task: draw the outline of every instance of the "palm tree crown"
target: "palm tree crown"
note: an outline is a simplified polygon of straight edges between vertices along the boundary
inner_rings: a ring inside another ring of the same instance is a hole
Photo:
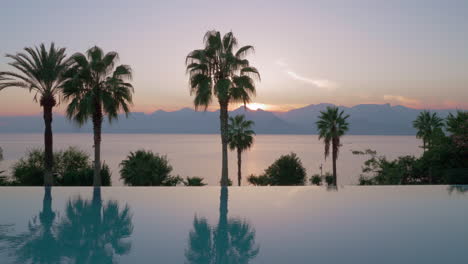
[[[31,92],[35,92],[34,100],[40,102],[41,106],[51,100],[55,106],[56,102],[55,97],[60,91],[66,79],[63,74],[68,70],[69,62],[66,58],[65,48],[56,48],[54,43],[51,43],[48,51],[44,44],[34,48],[28,47],[24,48],[25,53],[18,53],[15,55],[7,54],[6,57],[12,59],[14,62],[7,63],[19,72],[6,71],[0,72],[0,90],[10,87],[17,87],[27,89]]]
[[[232,151],[237,149],[241,151],[241,152],[248,149],[253,145],[255,132],[252,129],[254,122],[250,120],[246,120],[244,115],[237,115],[234,117],[229,117],[229,128],[228,132],[229,136],[229,147]]]
[[[132,94],[134,91],[133,85],[125,81],[132,79],[132,71],[129,65],[123,65],[115,66],[119,58],[117,52],[110,52],[105,54],[101,48],[95,46],[87,51],[86,55],[81,53],[77,53],[72,56],[73,65],[67,74],[71,78],[65,83],[64,94],[64,98],[71,101],[67,108],[67,116],[81,125],[98,113],[107,115],[110,121],[118,116],[119,111],[123,111],[127,115],[130,111],[129,107],[132,103]]]
[[[261,79],[258,70],[250,65],[249,61],[245,58],[249,53],[254,51],[254,47],[249,45],[241,47],[235,53],[234,51],[238,43],[232,32],[227,33],[222,37],[219,31],[208,31],[205,35],[204,40],[205,48],[190,52],[186,58],[187,70],[190,76],[190,83],[191,93],[195,95],[194,103],[196,108],[201,107],[206,108],[212,101],[213,95],[217,97],[219,102],[226,104],[230,102],[241,102],[245,104],[251,101],[251,97],[255,95],[255,88],[254,79]]]
[[[346,119],[349,118],[349,115],[344,116],[344,111],[339,111],[338,107],[327,107],[327,110],[323,112],[320,112],[321,114],[318,121],[316,122],[319,134],[319,139],[323,139],[325,144],[324,154],[326,159],[329,156],[331,143],[336,149],[336,153],[338,154],[340,143],[340,137],[344,135],[349,129],[349,124]]]
[[[423,111],[418,115],[417,119],[413,121],[413,127],[417,129],[416,137],[423,140],[423,147],[424,151],[431,146],[431,139],[435,131],[442,129],[444,124],[442,119],[437,116],[437,113],[432,113],[432,114],[428,111]]]

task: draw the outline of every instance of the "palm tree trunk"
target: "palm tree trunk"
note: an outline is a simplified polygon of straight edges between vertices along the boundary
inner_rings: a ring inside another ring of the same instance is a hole
[[[222,148],[222,161],[221,182],[221,186],[228,186],[228,132],[227,134],[228,128],[228,106],[227,102],[225,103],[221,103],[220,101],[220,128],[221,132]]]
[[[94,173],[93,184],[96,188],[101,186],[101,180],[100,173],[101,167],[100,156],[101,138],[102,116],[102,112],[100,104],[96,104],[95,114],[93,116],[93,121],[94,143]]]
[[[239,149],[237,149],[238,166],[238,186],[241,186],[241,165],[242,161],[241,156],[241,150]]]
[[[53,186],[53,145],[52,122],[52,109],[54,104],[50,102],[44,102],[43,107],[43,116],[45,124],[44,141],[44,166],[45,170],[44,179],[44,186]]]
[[[336,149],[337,147],[335,142],[332,142],[332,157],[333,173],[334,185],[337,186],[337,170],[336,166],[337,156],[337,151]]]

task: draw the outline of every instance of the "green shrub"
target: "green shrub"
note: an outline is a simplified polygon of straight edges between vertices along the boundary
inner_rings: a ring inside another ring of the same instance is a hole
[[[179,176],[170,176],[173,169],[165,155],[154,154],[152,151],[138,150],[138,151],[130,153],[125,160],[120,163],[121,168],[120,171],[121,178],[127,186],[174,186],[183,181]]]
[[[334,178],[332,174],[328,172],[326,172],[324,176],[325,181],[328,186],[333,185],[334,185]]]
[[[313,185],[317,185],[318,186],[322,185],[322,178],[319,174],[316,174],[312,175],[310,179],[310,183]]]
[[[266,169],[263,175],[257,176],[252,175],[248,177],[249,184],[258,185],[304,185],[306,178],[306,172],[300,160],[295,153],[291,153],[287,155],[283,155],[271,165]]]
[[[71,147],[64,151],[54,152],[54,164],[53,168],[54,178],[54,185],[61,186],[93,186],[93,165],[88,154],[74,147]],[[39,186],[43,185],[43,180],[45,171],[44,166],[44,152],[38,148],[27,153],[26,157],[22,158],[14,164],[12,169],[13,173],[12,184],[16,185],[35,186]],[[103,163],[101,171],[102,186],[111,186],[111,173],[109,167]]]
[[[202,181],[204,181],[204,178],[198,177],[186,177],[186,181],[185,179],[184,184],[186,186],[203,186],[208,185]]]

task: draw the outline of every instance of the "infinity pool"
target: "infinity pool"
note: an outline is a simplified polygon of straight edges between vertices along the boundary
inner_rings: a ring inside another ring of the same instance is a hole
[[[0,187],[0,263],[254,263],[462,263],[468,259],[468,186],[361,187],[350,186],[332,190],[319,187],[192,187],[188,188],[178,187],[144,188],[140,187],[74,188],[60,187],[49,189],[34,187]]]

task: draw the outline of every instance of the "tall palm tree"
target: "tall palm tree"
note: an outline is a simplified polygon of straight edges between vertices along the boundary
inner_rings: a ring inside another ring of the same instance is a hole
[[[326,111],[321,111],[320,114],[319,119],[316,123],[318,130],[319,136],[319,140],[322,139],[324,140],[325,147],[324,151],[325,159],[329,156],[330,150],[330,143],[332,147],[332,155],[333,173],[334,185],[337,186],[337,175],[336,162],[338,157],[339,147],[341,146],[340,141],[340,137],[344,135],[348,131],[349,127],[349,123],[347,121],[350,115],[344,115],[344,111],[339,111],[338,107],[327,107]]]
[[[217,97],[220,109],[220,127],[222,146],[222,161],[221,186],[228,186],[228,109],[229,103],[241,102],[245,104],[250,102],[256,91],[254,79],[260,80],[260,75],[257,69],[251,66],[249,62],[245,57],[254,50],[253,46],[244,46],[235,51],[237,47],[237,40],[231,31],[222,37],[220,32],[212,30],[206,33],[204,39],[205,48],[195,50],[189,53],[186,58],[187,71],[190,76],[189,84],[190,82],[191,94],[195,95],[194,102],[195,108],[203,107],[204,111],[212,101],[213,97]]]
[[[444,124],[442,119],[437,116],[437,113],[431,113],[425,110],[419,114],[416,120],[413,121],[413,127],[417,129],[416,137],[423,140],[423,150],[425,151],[431,147],[431,140],[433,136],[436,131],[442,129]]]
[[[34,48],[28,47],[24,48],[25,52],[21,52],[14,55],[7,54],[6,57],[14,60],[8,64],[14,68],[17,72],[7,71],[0,72],[0,90],[10,87],[14,87],[23,88],[35,93],[34,97],[34,101],[39,101],[40,105],[43,109],[43,117],[45,125],[44,138],[44,151],[45,149],[44,162],[45,171],[44,180],[44,186],[51,186],[53,183],[53,145],[52,122],[53,109],[58,103],[57,98],[66,80],[64,74],[69,68],[69,60],[66,59],[65,48],[57,48],[52,42],[48,50],[44,44]]]
[[[95,46],[89,49],[86,54],[78,53],[74,54],[71,58],[73,64],[67,74],[70,79],[66,82],[63,90],[64,98],[70,102],[67,108],[67,116],[75,121],[82,126],[88,119],[92,119],[94,138],[94,177],[93,182],[94,186],[101,186],[101,179],[100,174],[101,166],[100,157],[101,131],[104,114],[108,116],[109,122],[118,118],[118,112],[123,111],[127,116],[130,110],[128,106],[132,104],[132,94],[134,90],[132,85],[126,81],[132,79],[132,72],[130,66],[124,65],[115,66],[118,60],[118,54],[115,52],[110,52],[105,54],[101,48]]]
[[[230,117],[228,126],[229,144],[229,148],[232,150],[237,150],[238,168],[238,185],[241,186],[241,177],[242,179],[241,170],[241,165],[242,161],[241,156],[242,152],[250,148],[253,144],[255,132],[252,129],[254,122],[250,120],[246,120],[244,115],[237,115],[234,117]]]

